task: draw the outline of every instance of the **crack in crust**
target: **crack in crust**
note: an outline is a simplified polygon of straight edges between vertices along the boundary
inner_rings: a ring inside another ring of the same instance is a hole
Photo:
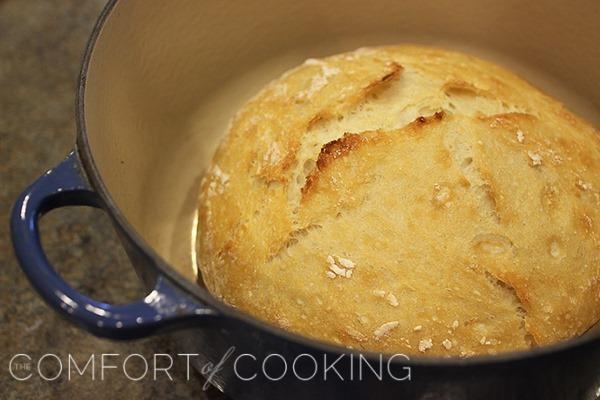
[[[367,87],[363,89],[362,94],[364,99],[370,95],[374,95],[379,89],[386,88],[388,83],[398,78],[403,68],[401,65],[395,62],[390,62],[389,64],[391,71],[380,78],[380,79],[370,83]]]
[[[416,120],[412,122],[409,126],[416,127],[422,127],[431,123],[436,122],[442,121],[445,116],[446,115],[444,111],[438,111],[433,114],[434,115],[426,116],[419,116]]]
[[[351,133],[345,133],[342,137],[327,143],[322,147],[315,165],[312,170],[306,178],[304,186],[301,188],[302,200],[310,193],[312,189],[316,184],[322,171],[323,171],[335,160],[344,156],[367,140],[361,134]]]
[[[357,148],[364,143],[375,139],[375,137],[365,137],[367,133],[379,132],[377,131],[368,131],[359,133],[351,133],[347,132],[341,137],[323,145],[313,168],[310,173],[306,176],[304,185],[301,189],[302,201],[307,197],[315,186],[321,174],[332,162],[343,157],[353,150]],[[429,124],[442,121],[446,115],[442,110],[429,116],[420,116],[407,126],[417,129]]]
[[[442,90],[446,95],[450,96],[454,94],[458,95],[465,94],[463,95],[480,96],[490,98],[494,98],[493,94],[486,90],[482,89],[478,87],[474,84],[460,79],[451,79],[442,86]]]
[[[280,247],[267,258],[267,263],[280,256],[285,251],[289,249],[295,245],[299,242],[301,238],[307,236],[310,232],[314,230],[320,229],[323,227],[318,224],[310,224],[305,227],[293,230],[288,234],[287,238]]]
[[[331,106],[323,109],[316,113],[309,121],[307,125],[307,132],[314,128],[318,124],[325,123],[337,117],[341,117],[344,113],[361,104],[371,96],[377,95],[381,91],[389,88],[389,84],[398,78],[403,70],[402,66],[395,62],[388,63],[389,71],[379,78],[371,82],[366,86],[359,90],[352,96],[337,106]]]
[[[391,61],[386,63],[380,75],[361,87],[357,87],[350,93],[340,98],[336,98],[324,104],[313,113],[297,125],[289,134],[289,139],[285,146],[287,150],[279,162],[259,166],[259,172],[254,176],[257,180],[268,185],[273,182],[279,182],[286,185],[288,193],[288,203],[295,214],[298,210],[304,194],[308,192],[316,177],[309,178],[310,164],[318,155],[304,159],[302,155],[313,145],[315,137],[311,131],[317,124],[327,124],[335,119],[340,120],[344,118],[357,107],[366,102],[369,98],[389,88],[391,84],[399,78],[404,68],[396,62]],[[323,156],[320,162],[323,166]]]
[[[529,331],[526,318],[528,314],[527,309],[527,300],[522,298],[519,295],[517,288],[506,279],[503,279],[481,265],[477,264],[471,269],[481,274],[493,285],[501,290],[514,300],[516,307],[515,311],[521,322],[520,324],[520,328],[523,332],[524,341],[531,347],[538,345],[537,344],[534,335]]]
[[[365,86],[358,88],[347,96],[340,99],[334,99],[322,105],[321,109],[315,109],[315,113],[305,119],[294,128],[299,130],[299,137],[289,140],[288,145],[289,149],[280,162],[273,165],[262,165],[257,176],[268,183],[271,181],[278,181],[283,183],[288,181],[287,172],[294,165],[298,162],[298,154],[301,149],[301,138],[311,131],[316,125],[324,123],[340,117],[362,104],[370,97],[385,89],[389,88],[391,82],[395,81],[401,74],[403,67],[394,61],[386,63],[383,75],[370,82]]]

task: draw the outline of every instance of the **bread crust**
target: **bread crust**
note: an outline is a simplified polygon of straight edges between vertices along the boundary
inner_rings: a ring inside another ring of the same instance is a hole
[[[200,193],[197,252],[204,282],[212,293],[228,303],[273,324],[313,338],[365,350],[444,356],[466,356],[524,349],[560,341],[583,333],[600,319],[600,178],[596,177],[600,161],[600,139],[597,131],[558,102],[503,68],[464,54],[420,46],[392,46],[362,49],[318,60],[311,59],[270,83],[238,112],[203,179]]]

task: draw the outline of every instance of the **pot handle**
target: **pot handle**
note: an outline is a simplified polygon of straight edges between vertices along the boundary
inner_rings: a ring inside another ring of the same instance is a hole
[[[190,297],[163,276],[158,276],[153,290],[143,299],[125,305],[114,305],[94,300],[80,293],[63,280],[49,262],[41,246],[38,227],[39,218],[45,213],[53,209],[66,206],[89,206],[101,208],[102,203],[97,193],[93,191],[82,174],[76,153],[72,151],[57,167],[49,170],[39,178],[19,196],[13,208],[11,218],[11,235],[16,256],[23,270],[34,287],[46,302],[69,320],[96,335],[116,339],[130,339],[144,337],[163,330],[189,327],[191,325],[204,324],[218,316],[215,311]]]

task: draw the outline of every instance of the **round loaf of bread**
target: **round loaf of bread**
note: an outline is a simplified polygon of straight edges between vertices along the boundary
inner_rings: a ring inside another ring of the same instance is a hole
[[[581,335],[600,319],[600,138],[597,131],[552,99],[505,69],[468,55],[424,47],[396,46],[363,49],[322,59],[310,59],[269,84],[238,112],[203,179],[200,196],[197,252],[203,280],[212,293],[228,303],[259,318],[296,333],[353,348],[375,351],[442,356],[465,356],[526,349]]]

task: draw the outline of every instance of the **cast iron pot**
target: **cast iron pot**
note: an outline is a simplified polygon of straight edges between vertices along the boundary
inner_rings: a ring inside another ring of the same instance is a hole
[[[98,21],[85,52],[77,96],[78,133],[75,148],[61,164],[47,171],[16,200],[11,219],[12,236],[17,259],[36,290],[53,308],[74,323],[96,335],[116,339],[137,338],[168,330],[176,330],[183,352],[200,355],[191,359],[197,369],[230,354],[210,381],[233,398],[395,398],[418,399],[596,399],[600,385],[600,336],[596,333],[531,351],[466,359],[410,358],[364,353],[361,360],[390,369],[381,374],[367,373],[359,380],[355,370],[360,353],[294,335],[252,318],[216,300],[198,283],[194,249],[196,200],[199,178],[229,120],[246,99],[276,75],[305,59],[364,46],[406,42],[417,42],[462,49],[496,61],[517,71],[598,125],[600,102],[599,6],[594,2],[519,1],[435,1],[349,0],[286,2],[275,0],[256,0],[251,2],[110,0]],[[112,305],[90,299],[70,287],[50,265],[41,248],[37,219],[53,208],[82,205],[102,208],[112,219],[133,264],[150,291],[147,297],[131,304]],[[262,361],[277,353],[280,364],[269,362],[266,374],[261,371]],[[333,372],[323,370],[342,355]],[[279,380],[285,360],[289,371]],[[234,355],[244,355],[234,369]]]

